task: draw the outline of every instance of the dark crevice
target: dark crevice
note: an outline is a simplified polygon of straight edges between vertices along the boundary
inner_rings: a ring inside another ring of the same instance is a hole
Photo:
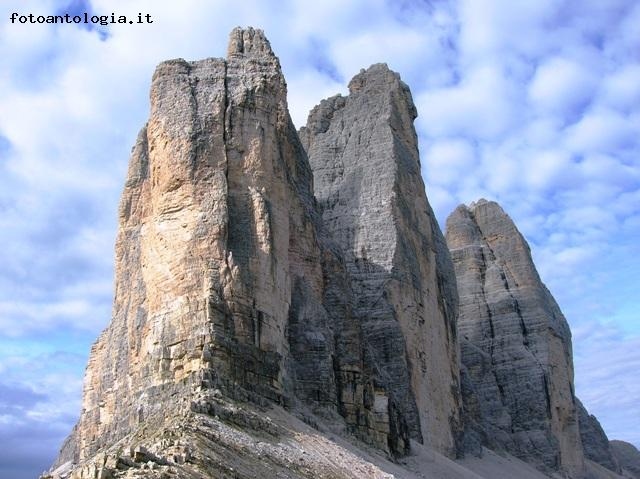
[[[546,401],[546,404],[547,416],[550,420],[552,416],[551,405],[551,399],[549,389],[549,383],[548,385],[549,380],[547,374],[543,370],[543,384]]]
[[[523,345],[527,346],[529,345],[528,332],[523,315],[522,314],[518,301],[514,297],[513,302],[514,309],[519,319],[519,321],[523,338]]]
[[[486,257],[484,253],[484,250],[481,246],[480,250],[482,257],[481,265],[480,270],[481,279],[480,281],[482,297],[486,299],[486,290],[485,286],[486,282],[486,267],[487,261]],[[493,315],[489,304],[485,301],[487,316],[490,329],[490,336],[492,340],[495,339],[495,332],[493,320]],[[491,349],[493,349],[493,340],[491,344]],[[493,363],[493,357],[492,360]]]

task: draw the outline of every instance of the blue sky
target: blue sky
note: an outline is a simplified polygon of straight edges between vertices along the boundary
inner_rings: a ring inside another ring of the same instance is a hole
[[[417,126],[427,193],[441,223],[456,205],[483,197],[500,201],[528,239],[542,277],[559,302],[573,329],[577,395],[602,423],[609,436],[640,444],[640,294],[640,34],[640,3],[631,0],[585,1],[438,0],[212,1],[159,2],[152,0],[4,0],[0,8],[0,273],[0,439],[6,445],[0,453],[0,477],[33,477],[48,465],[79,412],[82,376],[90,345],[110,319],[116,210],[131,147],[148,111],[148,88],[155,64],[167,58],[225,56],[228,32],[236,25],[263,27],[281,61],[289,86],[289,104],[295,124],[301,127],[310,108],[323,98],[342,91],[353,74],[375,62],[387,62],[410,85],[418,111]],[[152,25],[118,25],[98,28],[10,24],[10,12],[45,14],[86,11],[101,14],[152,14]]]

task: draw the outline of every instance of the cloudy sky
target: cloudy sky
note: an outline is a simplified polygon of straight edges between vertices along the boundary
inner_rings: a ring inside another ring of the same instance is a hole
[[[225,55],[228,32],[236,25],[263,27],[280,59],[288,82],[290,111],[297,126],[304,124],[308,110],[322,98],[345,91],[349,78],[372,63],[387,62],[411,87],[419,114],[416,123],[428,196],[441,223],[456,205],[483,197],[500,201],[530,242],[540,273],[566,314],[573,330],[577,394],[612,437],[640,444],[640,246],[640,3],[632,0],[522,0],[430,0],[216,1],[96,0],[3,0],[0,9],[0,404],[0,477],[31,478],[47,467],[79,413],[82,376],[90,345],[110,318],[116,210],[131,147],[148,111],[148,88],[155,64],[169,58],[195,59]],[[32,14],[81,13],[152,16],[153,24],[99,26],[11,24],[10,13]]]

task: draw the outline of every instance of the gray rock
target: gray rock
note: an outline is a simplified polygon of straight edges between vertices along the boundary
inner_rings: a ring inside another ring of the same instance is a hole
[[[52,471],[57,471],[60,476],[61,472],[58,470],[71,469],[73,464],[77,464],[79,461],[79,444],[77,438],[77,425],[75,425],[68,437],[64,440],[57,457],[51,468]]]
[[[83,410],[73,441],[81,463],[159,416],[178,414],[200,389],[216,389],[229,398],[293,405],[297,397],[312,397],[325,408],[337,412],[336,380],[333,367],[335,344],[332,317],[323,304],[348,321],[348,306],[325,290],[327,268],[333,268],[334,283],[345,270],[317,233],[318,216],[312,190],[312,173],[286,107],[286,85],[278,62],[261,30],[237,29],[231,33],[227,59],[210,59],[194,62],[171,60],[158,65],[152,80],[150,118],[134,147],[120,207],[120,223],[116,246],[116,287],[112,322],[93,346],[85,379]]]
[[[590,415],[580,400],[576,398],[581,441],[583,448],[585,457],[616,473],[621,473],[621,469],[614,456],[611,446],[607,437],[599,422],[595,416]]]
[[[466,421],[478,437],[486,436],[487,446],[503,449],[547,472],[560,471],[572,477],[583,477],[584,461],[578,426],[578,419],[573,391],[573,370],[570,332],[566,321],[553,298],[541,281],[533,263],[528,245],[507,214],[494,202],[481,200],[469,207],[461,205],[448,217],[446,236],[455,267],[460,301],[458,324],[462,363],[468,372],[470,384],[465,390]]]
[[[438,456],[435,451],[451,456],[488,447],[507,450],[544,470],[579,478],[583,460],[573,388],[570,334],[565,320],[535,271],[526,243],[504,211],[490,202],[459,208],[450,219],[448,238],[454,263],[427,200],[421,175],[414,121],[416,113],[408,87],[385,65],[374,65],[351,80],[349,96],[326,99],[311,112],[307,126],[297,133],[288,114],[285,82],[278,60],[261,30],[236,28],[231,34],[226,59],[163,61],[152,76],[150,117],[135,143],[120,206],[116,254],[113,319],[91,349],[84,385],[82,414],[48,477],[79,479],[112,478],[287,477],[292,478],[385,477],[424,477],[424,471],[467,478],[479,476]],[[603,465],[610,459],[601,427],[586,412],[580,418],[587,456]],[[459,365],[457,281],[461,294],[459,322],[463,365]],[[414,444],[412,457],[400,459]],[[399,463],[386,462],[381,451]]]
[[[624,441],[616,440],[612,440],[610,443],[612,452],[622,470],[623,476],[634,479],[640,478],[640,452],[634,445]]]
[[[389,159],[379,155],[378,171],[391,170],[391,177],[352,176],[350,181],[362,182],[363,200],[375,201],[360,211],[369,217],[356,225],[365,233],[358,249],[357,267],[353,248],[327,228],[313,193],[313,173],[286,106],[286,85],[278,62],[261,30],[249,29],[231,32],[227,59],[171,60],[158,65],[152,80],[150,117],[134,146],[119,212],[120,225],[116,242],[115,295],[112,321],[92,348],[85,378],[82,414],[57,463],[74,461],[73,478],[119,473],[119,465],[133,475],[150,460],[159,467],[166,465],[166,457],[188,457],[166,445],[148,447],[150,432],[201,413],[253,429],[234,407],[220,408],[219,401],[283,405],[314,423],[316,416],[354,432],[364,441],[394,456],[408,453],[410,437],[425,438],[442,451],[454,455],[460,408],[454,319],[457,301],[453,271],[444,242],[424,195],[412,122],[416,114],[407,89],[395,74],[377,66],[352,81],[355,104],[377,104],[390,117],[373,132]],[[124,462],[118,444],[134,445],[133,465]],[[177,437],[185,441],[201,433],[197,421]],[[356,154],[352,165],[356,166],[366,157]],[[380,227],[397,222],[392,231]]]
[[[353,314],[360,327],[364,346],[365,372],[373,377],[377,394],[383,394],[390,405],[392,428],[399,432],[406,431],[410,438],[426,442],[446,454],[455,455],[461,430],[459,381],[455,321],[457,297],[453,270],[444,240],[425,195],[413,122],[416,112],[408,87],[385,65],[379,64],[362,71],[350,81],[348,97],[337,96],[324,100],[310,112],[307,124],[300,132],[314,175],[314,191],[320,206],[324,227],[342,249],[354,297]]]

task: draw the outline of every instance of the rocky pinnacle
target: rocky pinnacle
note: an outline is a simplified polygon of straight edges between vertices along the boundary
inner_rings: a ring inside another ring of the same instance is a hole
[[[313,192],[313,172],[287,109],[286,85],[278,60],[260,29],[235,29],[230,36],[227,58],[190,62],[180,59],[160,63],[152,77],[150,116],[133,149],[119,212],[119,228],[116,242],[115,293],[112,321],[92,348],[84,382],[82,415],[56,464],[85,463],[76,477],[91,477],[97,455],[148,435],[147,430],[163,431],[176,421],[187,423],[198,413],[222,415],[220,401],[283,406],[304,417],[311,415],[342,424],[346,430],[394,457],[410,452],[409,438],[424,439],[449,455],[456,454],[455,438],[459,427],[454,317],[456,301],[452,270],[443,241],[423,192],[412,121],[416,114],[407,87],[387,68],[375,67],[352,81],[353,105],[375,104],[386,120],[375,128],[379,149],[377,170],[391,175],[357,175],[364,157],[356,152],[350,160],[355,169],[344,172],[348,182],[364,182],[363,195],[348,201],[375,201],[360,222],[353,223],[365,234],[355,245],[345,243],[341,234],[326,224]],[[170,444],[179,445],[205,435],[197,425],[189,438],[182,433]],[[211,466],[203,457],[197,461],[204,470]],[[165,445],[153,449],[164,458]]]
[[[528,245],[510,218],[497,203],[481,200],[468,207],[461,204],[447,219],[446,235],[456,272],[460,302],[458,322],[462,364],[470,380],[470,387],[465,389],[465,409],[469,415],[467,421],[483,428],[487,445],[507,451],[545,471],[561,470],[573,477],[582,477],[584,464],[573,385],[573,370],[570,332],[566,321],[552,296],[541,281],[533,263]]]
[[[542,474],[505,453],[510,453],[554,477],[601,479],[619,472],[635,478],[638,452],[626,443],[609,443],[597,420],[574,397],[571,340],[568,324],[534,268],[528,245],[506,213],[496,203],[484,201],[457,208],[447,221],[446,243],[426,197],[413,121],[417,115],[408,86],[383,63],[364,69],[349,82],[349,95],[326,98],[310,112],[307,124],[297,133],[288,112],[286,83],[278,60],[261,30],[235,28],[230,35],[226,57],[198,61],[172,60],[158,64],[151,83],[149,118],[133,148],[121,201],[115,252],[115,288],[112,320],[92,347],[84,381],[81,415],[46,479],[177,479],[228,478],[351,479],[448,477],[462,479],[500,476],[539,478]],[[483,458],[451,462],[469,451],[482,455],[484,446],[501,452],[502,458],[486,450]]]
[[[365,368],[370,371],[377,386],[384,391],[396,412],[397,428],[406,428],[409,436],[448,454],[455,454],[457,438],[460,432],[460,404],[455,321],[457,302],[454,273],[444,240],[427,200],[421,176],[416,134],[413,124],[416,112],[408,87],[385,65],[379,64],[362,71],[350,81],[348,97],[336,96],[323,101],[310,112],[307,124],[300,132],[314,175],[314,191],[320,206],[323,226],[342,249],[355,298],[354,315],[363,332]]]
[[[160,63],[154,74],[151,89],[151,114],[134,147],[120,207],[120,221],[116,247],[116,287],[112,322],[93,347],[85,379],[82,416],[77,431],[78,458],[82,460],[125,435],[150,418],[173,413],[198,390],[219,388],[231,397],[287,403],[292,395],[287,328],[293,289],[303,287],[307,314],[323,316],[321,255],[312,219],[311,173],[287,110],[285,82],[277,59],[261,30],[235,30],[231,34],[227,59],[210,59],[194,62],[175,60]],[[325,388],[331,395],[333,384],[329,378]]]

